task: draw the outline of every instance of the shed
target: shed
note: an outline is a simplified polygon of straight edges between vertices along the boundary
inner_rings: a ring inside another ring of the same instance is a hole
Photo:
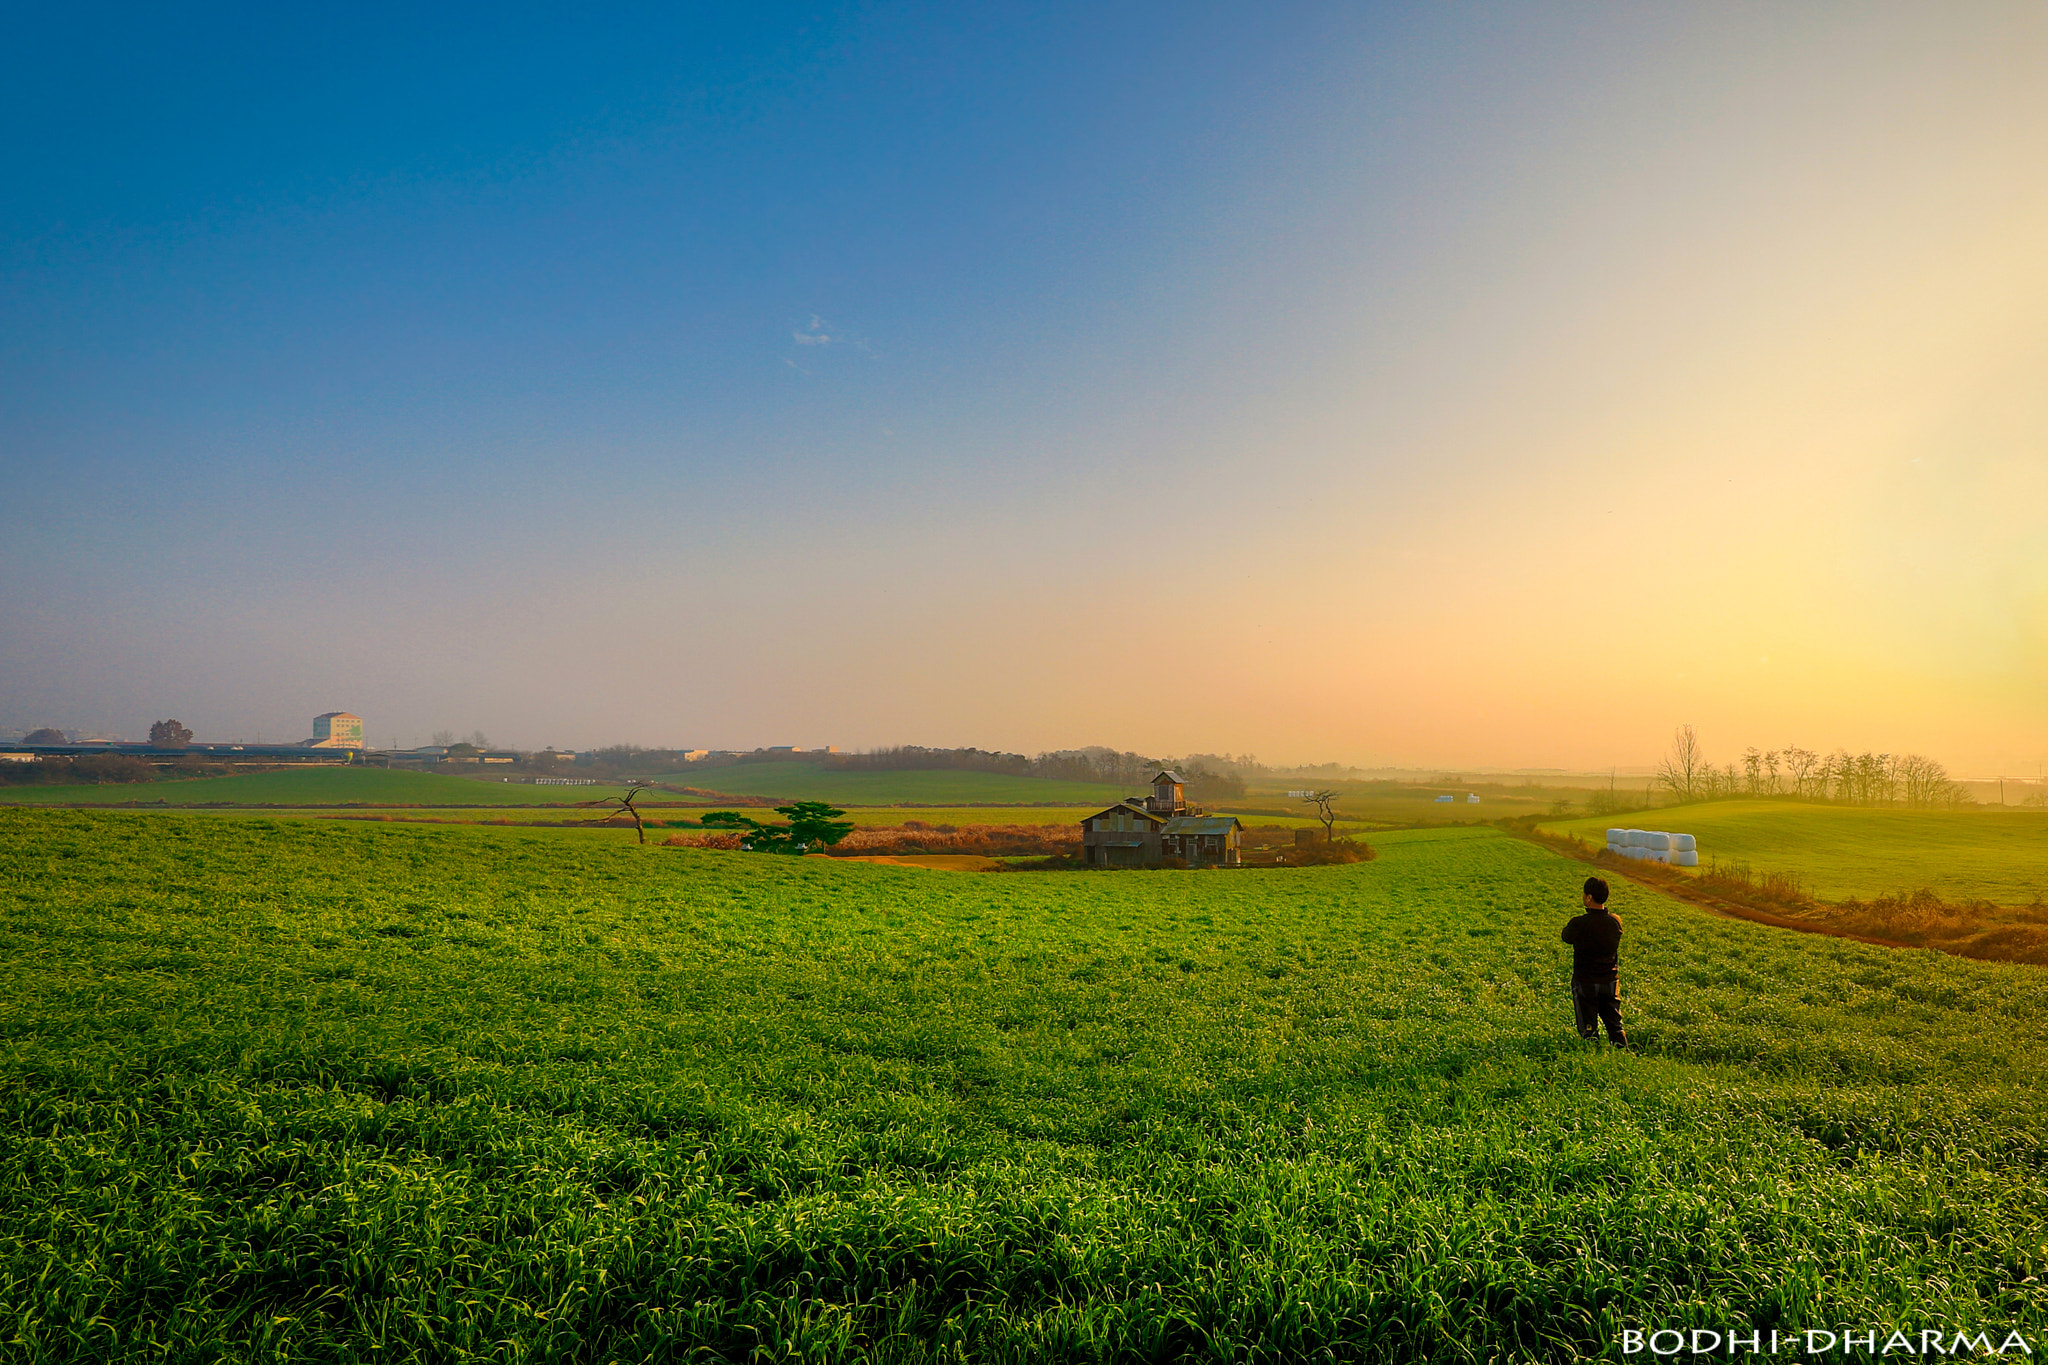
[[[1181,815],[1167,820],[1161,832],[1163,855],[1182,859],[1189,866],[1236,866],[1241,861],[1240,838],[1243,826],[1234,816],[1199,816]]]

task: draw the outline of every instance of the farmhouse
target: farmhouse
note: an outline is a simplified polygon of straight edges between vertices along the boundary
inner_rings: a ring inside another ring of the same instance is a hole
[[[1241,823],[1233,816],[1209,816],[1186,803],[1184,778],[1170,770],[1161,770],[1152,780],[1152,796],[1127,798],[1082,820],[1083,861],[1096,866],[1159,868],[1171,857],[1191,866],[1234,866],[1240,862]]]

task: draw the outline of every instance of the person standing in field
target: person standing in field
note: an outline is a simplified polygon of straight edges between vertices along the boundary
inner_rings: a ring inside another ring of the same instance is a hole
[[[1581,1038],[1596,1039],[1602,1022],[1614,1047],[1627,1047],[1618,1000],[1618,949],[1623,933],[1622,921],[1607,909],[1609,889],[1605,880],[1592,876],[1583,884],[1584,913],[1571,919],[1563,928],[1562,941],[1573,946],[1574,958],[1571,986],[1577,1028]]]

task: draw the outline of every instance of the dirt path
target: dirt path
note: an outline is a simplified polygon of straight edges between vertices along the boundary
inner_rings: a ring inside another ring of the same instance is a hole
[[[1518,836],[1556,853],[1601,869],[1603,874],[1622,877],[1634,883],[1700,907],[1718,915],[1797,932],[1839,938],[1895,949],[1940,951],[1933,947],[1872,936],[1834,927],[1821,922],[1795,919],[1746,905],[1726,897],[1705,892],[1681,878],[1667,879],[1634,871],[1628,865],[1588,856],[1582,848],[1569,842],[1516,832]]]

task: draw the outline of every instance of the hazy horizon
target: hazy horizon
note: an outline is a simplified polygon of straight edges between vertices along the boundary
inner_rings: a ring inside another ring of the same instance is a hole
[[[301,738],[324,710],[362,715],[374,745],[476,729],[511,747],[839,745],[1236,752],[1365,768],[1642,769],[1689,723],[1718,764],[1750,745],[1927,753],[1959,776],[2037,775],[2048,743],[2048,11],[2027,5],[1194,6],[628,8],[577,20],[538,11],[49,11],[18,17],[0,222],[1,723],[137,735],[174,716],[204,739]]]

